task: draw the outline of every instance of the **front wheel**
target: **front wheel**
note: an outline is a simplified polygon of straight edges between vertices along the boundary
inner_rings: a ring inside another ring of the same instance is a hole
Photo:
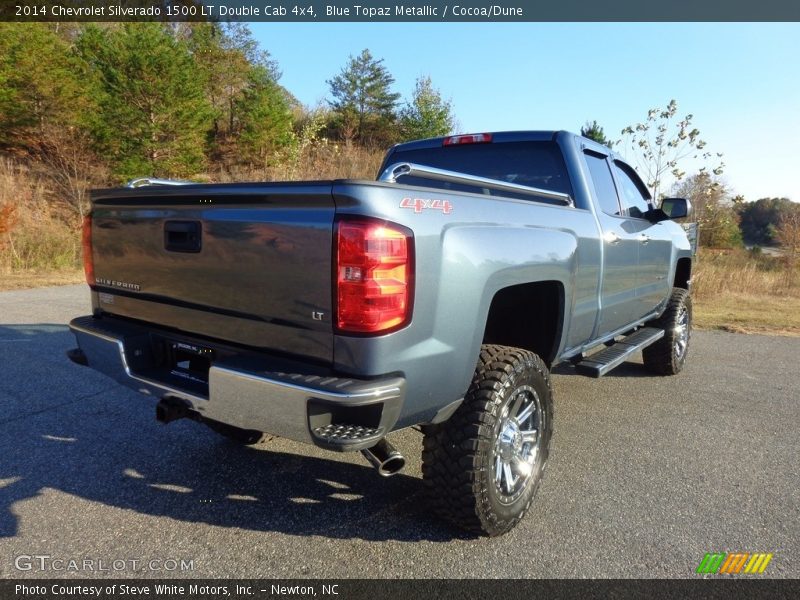
[[[688,290],[674,287],[664,313],[657,319],[647,324],[647,326],[664,329],[665,335],[661,339],[643,350],[643,359],[645,367],[655,373],[663,375],[673,375],[678,373],[683,369],[688,354],[692,323],[692,302]]]
[[[469,389],[463,402],[447,422],[425,427],[422,469],[429,500],[437,514],[466,529],[492,536],[506,533],[519,523],[528,509],[541,482],[549,452],[552,430],[553,398],[548,369],[540,358],[532,352],[516,348],[496,345],[484,345]]]

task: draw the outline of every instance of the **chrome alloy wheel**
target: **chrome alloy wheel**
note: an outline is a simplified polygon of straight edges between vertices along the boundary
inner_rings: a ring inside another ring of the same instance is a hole
[[[519,387],[511,401],[507,403],[499,422],[499,426],[494,448],[493,463],[495,487],[501,504],[510,504],[517,500],[525,489],[535,469],[541,443],[541,432],[544,428],[544,417],[539,396],[534,388],[528,385]]]
[[[689,313],[685,305],[681,307],[675,321],[674,334],[674,348],[675,356],[678,361],[682,360],[686,352],[689,340],[690,328]]]

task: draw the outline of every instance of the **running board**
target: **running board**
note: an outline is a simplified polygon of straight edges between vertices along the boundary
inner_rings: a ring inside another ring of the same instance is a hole
[[[577,374],[598,378],[604,375],[624,362],[629,356],[661,339],[665,333],[663,329],[646,327],[641,328],[605,349],[589,356],[576,365]]]

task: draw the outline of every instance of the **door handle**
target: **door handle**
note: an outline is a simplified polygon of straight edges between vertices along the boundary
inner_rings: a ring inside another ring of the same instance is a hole
[[[620,237],[616,232],[612,231],[607,231],[604,236],[605,241],[610,244],[616,245],[620,243]]]
[[[645,234],[641,234],[638,239],[643,244],[648,244],[651,238]]]

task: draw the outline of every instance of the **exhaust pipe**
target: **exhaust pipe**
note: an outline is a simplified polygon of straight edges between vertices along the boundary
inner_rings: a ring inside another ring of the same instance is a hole
[[[160,400],[156,407],[156,420],[164,424],[167,424],[173,421],[188,417],[189,415],[189,409],[183,402],[175,398],[165,397]]]
[[[389,442],[385,439],[382,439],[373,446],[361,451],[364,456],[371,464],[377,468],[379,475],[387,477],[397,474],[403,469],[406,463],[405,457]]]

